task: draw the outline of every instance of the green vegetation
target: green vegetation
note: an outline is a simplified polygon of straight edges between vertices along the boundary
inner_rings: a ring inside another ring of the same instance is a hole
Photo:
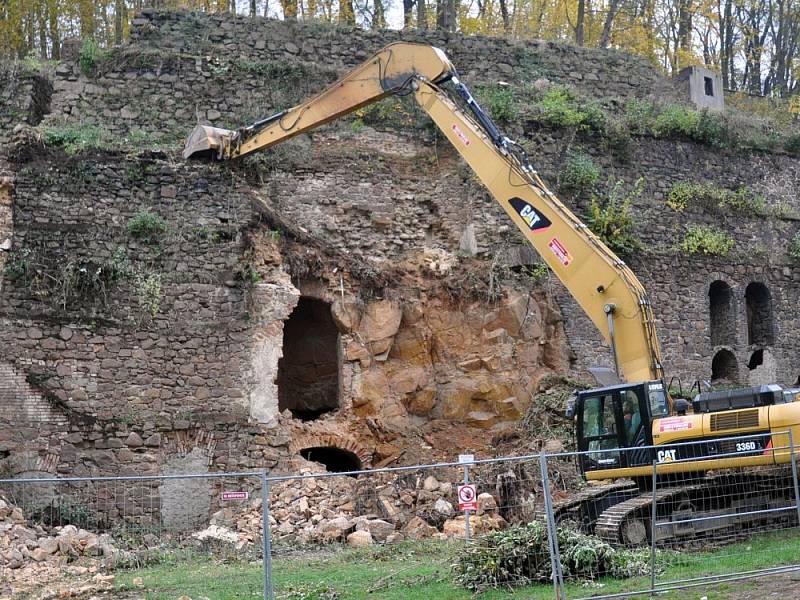
[[[140,270],[134,274],[134,281],[136,294],[138,303],[143,315],[145,322],[151,322],[158,314],[163,295],[162,288],[162,277],[160,273]]]
[[[632,99],[626,103],[625,123],[631,133],[643,135],[650,134],[655,117],[656,111],[655,106],[652,102],[644,100]]]
[[[391,129],[404,130],[413,129],[422,130],[430,128],[432,121],[410,98],[391,96],[378,102],[363,107],[354,111],[355,121],[360,123],[351,127],[357,131],[366,125],[382,129]]]
[[[504,122],[508,122],[513,120],[518,116],[512,91],[509,86],[496,85],[481,85],[477,87],[475,91],[481,105],[487,108],[493,120]]]
[[[767,216],[766,201],[763,195],[754,192],[746,186],[741,186],[735,190],[726,189],[712,183],[698,183],[687,181],[682,181],[673,185],[668,194],[666,203],[669,207],[678,212],[682,212],[688,207],[695,205],[714,210],[726,211],[730,210],[745,215],[761,217]]]
[[[462,550],[455,565],[455,582],[470,590],[524,585],[549,581],[551,566],[546,527],[542,522],[536,521],[524,526],[516,526],[484,536]],[[596,537],[585,535],[561,526],[558,530],[559,549],[565,580],[581,580],[592,579],[606,574],[616,578],[646,575],[649,571],[649,550],[629,551],[618,551]]]
[[[717,146],[722,145],[725,140],[725,128],[721,120],[716,116],[704,111],[700,112],[681,105],[672,104],[665,107],[655,118],[652,124],[651,132],[655,137],[664,138],[687,138],[697,142]]]
[[[303,555],[293,552],[285,557],[272,559],[277,598],[297,600],[403,600],[410,598],[435,598],[439,600],[513,600],[517,598],[553,600],[553,588],[551,583],[536,583],[508,589],[489,589],[473,592],[455,584],[452,566],[457,562],[459,553],[467,552],[462,542],[421,541],[354,549],[335,547],[330,550]],[[132,591],[151,600],[171,600],[184,594],[194,598],[206,596],[221,600],[259,596],[263,574],[259,562],[237,561],[235,555],[225,562],[216,562],[206,556],[185,557],[165,556],[161,563],[141,569],[117,572],[116,583],[118,591]],[[658,581],[664,581],[753,570],[794,563],[800,550],[800,539],[794,529],[760,536],[706,552],[693,550],[689,553],[663,553],[658,556]],[[567,597],[582,597],[592,594],[586,587],[601,588],[604,595],[649,588],[650,576],[618,579],[607,576],[588,583],[582,581],[566,584]],[[711,600],[734,600],[741,597],[742,581],[733,585],[721,584],[701,590]],[[641,567],[642,555],[627,552],[615,560],[622,571],[635,572]],[[674,600],[686,598],[685,589],[658,596]],[[138,587],[133,580],[140,577],[145,587]],[[475,545],[483,545],[482,538],[478,538]],[[763,580],[755,580],[755,585],[763,585]],[[543,556],[549,567],[549,555]],[[579,560],[592,560],[591,555]],[[506,556],[507,548],[500,550]]]
[[[102,57],[104,53],[97,42],[97,41],[92,38],[86,38],[83,42],[79,52],[78,62],[81,70],[84,74],[89,75],[93,73],[96,64]]]
[[[687,254],[700,254],[716,256],[727,256],[734,245],[735,241],[730,235],[711,226],[705,225],[692,225],[688,229],[678,247],[682,251]]]
[[[591,202],[588,223],[593,232],[605,242],[611,249],[620,254],[629,255],[640,249],[641,245],[635,233],[635,223],[631,210],[633,203],[642,195],[645,179],[641,177],[627,193],[624,188],[624,182],[620,180],[616,181],[609,179],[607,192],[603,194],[594,194]]]
[[[548,126],[556,128],[569,127],[588,132],[603,133],[606,128],[608,117],[603,109],[595,103],[586,102],[581,100],[573,88],[562,85],[555,85],[548,88],[536,106],[539,112],[538,118]]]
[[[800,263],[800,232],[797,232],[793,237],[790,243],[788,253],[789,257],[794,261]]]
[[[592,191],[600,176],[600,169],[589,156],[581,153],[577,153],[570,156],[564,169],[561,173],[559,179],[561,186],[565,189],[570,190],[580,195],[586,194]]]
[[[111,148],[110,134],[96,125],[88,123],[80,123],[78,124],[68,124],[61,126],[47,127],[43,128],[43,141],[46,146],[62,148],[67,155],[73,155],[88,149],[102,150]]]
[[[130,235],[135,238],[149,244],[156,243],[168,230],[168,225],[165,219],[160,216],[145,209],[140,211],[128,221],[127,228]]]

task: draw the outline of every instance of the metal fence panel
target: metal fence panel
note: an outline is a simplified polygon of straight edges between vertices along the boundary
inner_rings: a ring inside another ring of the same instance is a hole
[[[0,594],[5,597],[23,592],[37,582],[38,574],[64,568],[62,580],[57,583],[65,588],[102,583],[144,592],[156,579],[158,592],[194,597],[202,594],[208,597],[234,592],[233,597],[259,597],[265,591],[262,571],[261,478],[259,474],[205,474],[144,477],[124,477],[0,480],[0,495],[6,507],[0,512],[0,540],[5,535],[5,550],[13,560],[3,560]],[[222,525],[227,513],[250,513],[258,515],[251,539],[236,536]]]

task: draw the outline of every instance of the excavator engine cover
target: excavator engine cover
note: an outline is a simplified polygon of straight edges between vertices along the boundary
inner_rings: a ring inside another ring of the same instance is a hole
[[[231,138],[234,132],[229,130],[203,125],[197,125],[193,130],[187,139],[183,153],[184,159],[193,158],[221,158],[221,154],[225,144],[224,140]]]

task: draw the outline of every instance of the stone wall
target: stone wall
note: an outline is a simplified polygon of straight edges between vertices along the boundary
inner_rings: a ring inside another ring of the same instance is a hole
[[[505,428],[523,413],[543,374],[610,363],[607,348],[564,289],[555,281],[538,282],[510,270],[536,262],[510,223],[449,147],[438,142],[408,103],[396,105],[410,116],[397,130],[378,119],[363,129],[341,121],[286,143],[269,154],[230,165],[188,164],[180,160],[178,142],[199,119],[232,128],[287,106],[318,89],[389,41],[410,38],[443,46],[471,85],[502,80],[518,84],[538,78],[567,82],[611,105],[621,99],[646,96],[666,85],[644,60],[613,52],[442,34],[374,33],[260,20],[151,12],[136,20],[131,43],[106,55],[88,77],[71,61],[57,67],[46,126],[94,124],[128,149],[84,152],[73,158],[36,142],[11,165],[15,182],[0,185],[8,232],[13,200],[13,242],[0,255],[5,265],[0,305],[1,347],[0,474],[36,471],[79,474],[150,473],[167,470],[289,468],[289,458],[308,448],[334,445],[354,454],[366,466],[451,457],[454,449],[485,440],[485,431]],[[633,138],[631,161],[615,159],[594,137],[549,129],[521,120],[510,127],[525,142],[538,169],[554,187],[568,154],[578,148],[593,155],[603,171],[631,185],[644,176],[646,189],[634,209],[644,250],[628,260],[649,291],[656,313],[668,371],[688,381],[710,375],[712,358],[721,348],[710,340],[709,288],[714,280],[727,281],[733,293],[734,337],[723,345],[735,354],[743,380],[791,383],[798,377],[795,304],[798,271],[785,254],[787,242],[796,232],[798,161],[785,156],[722,152],[692,143]],[[279,372],[286,324],[301,297],[325,303],[337,327],[338,409],[305,423],[280,411]],[[680,180],[707,181],[732,189],[744,183],[763,191],[770,206],[786,205],[768,217],[693,209],[677,214],[664,204],[670,186]],[[721,224],[737,238],[733,258],[684,257],[673,248],[683,231],[696,222]],[[750,281],[764,282],[771,292],[775,339],[767,348],[748,343],[745,291]],[[161,217],[166,227],[147,240],[132,234],[130,224],[143,210]],[[565,195],[565,202],[585,213],[590,199]],[[199,507],[166,507],[169,515],[206,510]],[[7,136],[17,117],[0,121],[0,136]],[[762,350],[762,365],[746,369],[755,351]],[[174,499],[175,489],[158,492]]]
[[[15,125],[21,122],[36,126],[50,109],[49,103],[52,90],[52,84],[46,76],[33,71],[22,63],[16,62],[5,62],[0,64],[0,143],[6,144]]]

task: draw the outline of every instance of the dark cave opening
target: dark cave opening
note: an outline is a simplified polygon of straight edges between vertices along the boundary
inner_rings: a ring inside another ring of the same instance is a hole
[[[296,419],[312,420],[339,407],[338,331],[332,317],[329,304],[313,298],[302,297],[284,325],[283,357],[278,362],[277,384],[280,410],[289,409]]]
[[[748,345],[772,345],[774,341],[774,321],[770,291],[765,284],[758,282],[752,282],[747,286],[745,294],[747,310],[748,332]]]
[[[299,452],[303,458],[309,461],[316,462],[324,465],[329,472],[340,472],[357,471],[362,469],[362,465],[361,461],[357,455],[350,451],[335,447],[329,446],[323,447],[312,447],[303,449]]]
[[[710,335],[712,346],[731,345],[735,344],[735,314],[732,289],[725,281],[716,280],[709,286]]]
[[[735,357],[733,353],[726,349],[722,349],[714,355],[712,362],[712,381],[727,380],[731,382],[738,382],[738,365]]]
[[[760,349],[753,352],[749,360],[748,365],[748,370],[753,370],[762,365],[763,363],[763,349]]]

